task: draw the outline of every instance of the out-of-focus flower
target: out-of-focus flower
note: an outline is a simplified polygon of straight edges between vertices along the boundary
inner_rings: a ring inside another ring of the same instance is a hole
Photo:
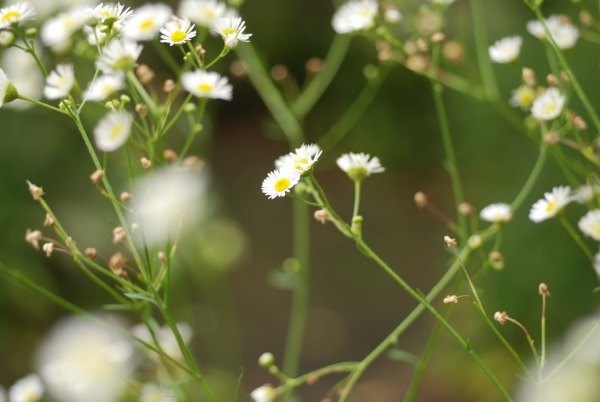
[[[129,7],[125,8],[125,6],[120,3],[109,3],[105,5],[104,3],[101,3],[94,8],[90,8],[85,11],[88,17],[92,17],[96,19],[100,22],[107,25],[110,24],[114,24],[118,21],[123,21],[129,18],[133,15],[133,10]]]
[[[172,14],[171,8],[164,4],[147,4],[135,10],[134,14],[126,22],[121,31],[122,36],[126,39],[136,41],[149,41],[155,39],[161,29],[169,20]]]
[[[39,376],[35,374],[31,374],[18,380],[9,390],[8,398],[10,402],[36,402],[40,400],[44,393],[44,386]]]
[[[512,95],[509,101],[510,105],[514,107],[518,107],[525,111],[529,111],[537,95],[535,91],[531,86],[523,85],[512,91]]]
[[[566,99],[557,88],[552,87],[547,89],[544,93],[536,98],[532,104],[531,111],[533,117],[538,120],[551,120],[559,116],[563,109]]]
[[[445,5],[449,5],[455,2],[457,0],[429,0],[434,4]]]
[[[374,0],[351,0],[338,8],[332,19],[332,25],[335,31],[340,34],[346,34],[369,29],[374,26],[378,10],[378,3]]]
[[[254,402],[274,402],[278,394],[272,386],[268,385],[264,385],[252,391],[250,395]]]
[[[481,210],[480,215],[481,219],[485,220],[485,221],[497,223],[502,222],[509,222],[512,218],[512,214],[511,209],[509,204],[503,203],[495,203],[487,206]]]
[[[381,165],[379,159],[376,157],[371,158],[370,154],[360,153],[348,153],[340,156],[336,161],[337,165],[341,169],[353,180],[360,181],[374,173],[380,173],[386,171]]]
[[[47,388],[47,392],[52,399],[63,402],[111,402],[118,400],[134,369],[133,344],[116,328],[117,323],[110,320],[108,316],[102,316],[103,323],[79,317],[70,317],[58,323],[45,338],[37,354],[37,368]]]
[[[215,72],[208,72],[200,70],[195,70],[183,74],[181,78],[182,85],[184,89],[196,97],[229,100],[232,98],[232,87],[229,83],[227,78],[222,76]]]
[[[182,361],[184,358],[174,333],[171,328],[165,325],[160,328],[155,333],[156,340],[162,351],[169,356],[174,359]],[[132,334],[138,338],[150,344],[154,344],[153,338],[147,327],[143,324],[139,324],[131,329]],[[177,322],[177,328],[183,339],[186,344],[190,341],[193,335],[192,328],[185,322]],[[149,350],[149,355],[153,360],[160,361],[160,356],[156,352]]]
[[[544,22],[553,40],[559,48],[563,50],[573,48],[580,35],[579,30],[573,25],[569,23],[566,17],[555,15],[553,15],[544,20]],[[545,40],[548,38],[542,22],[536,20],[527,22],[527,30],[533,35],[540,39]]]
[[[46,79],[46,85],[44,89],[44,94],[47,99],[58,99],[67,97],[74,86],[76,82],[74,72],[74,68],[72,64],[60,64],[51,72]]]
[[[551,192],[546,192],[544,195],[544,199],[541,199],[535,202],[532,207],[529,214],[529,219],[537,223],[553,217],[572,201],[571,190],[569,186],[559,186],[553,188]]]
[[[9,76],[11,81],[15,88],[18,88],[18,93],[31,99],[38,100],[42,97],[42,93],[44,85],[44,77],[40,71],[33,57],[20,49],[14,47],[5,50],[2,59],[5,73]],[[18,109],[24,109],[32,107],[32,103],[18,99],[6,106],[6,107]]]
[[[167,43],[172,46],[175,45],[180,45],[186,43],[196,36],[195,25],[191,23],[188,19],[175,19],[170,21],[162,28],[160,30],[161,37],[160,42]]]
[[[102,151],[109,152],[113,151],[121,147],[126,142],[130,135],[133,118],[129,113],[120,111],[111,111],[101,119],[94,129],[94,134],[96,146]]]
[[[12,25],[17,25],[24,21],[32,19],[35,17],[35,11],[28,2],[16,2],[18,3],[11,4],[4,7],[0,8],[0,29],[4,29],[8,28]]]
[[[263,193],[270,199],[284,196],[300,181],[300,173],[295,169],[287,167],[281,167],[269,173],[267,177],[264,180],[261,187]]]
[[[589,236],[596,240],[600,241],[600,209],[596,209],[589,211],[579,220],[578,225],[579,228],[584,234]]]
[[[248,42],[252,34],[244,34],[245,26],[245,22],[240,17],[236,17],[232,18],[223,18],[217,21],[213,30],[221,36],[225,44],[225,46],[231,49],[235,49],[240,41],[244,42]]]
[[[177,397],[175,392],[171,389],[167,388],[163,386],[152,383],[145,383],[142,387],[140,394],[139,402],[177,402]]]
[[[596,273],[600,278],[600,250],[595,254],[594,259],[593,266]]]
[[[198,171],[192,170],[182,170],[174,168],[169,168],[157,171],[153,174],[137,180],[134,187],[136,191],[135,197],[131,204],[132,213],[129,217],[130,221],[138,223],[141,233],[140,237],[149,245],[163,245],[169,241],[175,241],[180,230],[194,227],[195,223],[201,218],[206,206],[205,196],[209,178],[205,170]]]
[[[287,168],[294,169],[301,174],[311,169],[313,165],[319,158],[322,152],[319,146],[315,144],[303,144],[292,152],[279,158],[275,162],[275,168]]]
[[[40,34],[42,42],[47,46],[51,48],[54,52],[61,53],[67,50],[71,45],[73,35],[83,26],[83,22],[80,9],[73,9],[59,13],[53,17],[48,19],[42,26]]]
[[[225,3],[219,2],[216,0],[183,0],[180,5],[178,12],[178,14],[201,26],[211,29],[215,26],[216,22],[222,18],[235,17],[236,15],[235,11],[228,9]]]
[[[501,39],[497,41],[493,45],[489,47],[489,55],[491,60],[497,63],[510,63],[516,60],[519,56],[523,40],[520,36],[512,36]]]
[[[97,60],[96,65],[100,70],[106,74],[112,74],[124,72],[132,70],[135,66],[137,60],[143,48],[141,45],[131,41],[126,41],[112,40],[103,50],[99,59]]]
[[[0,107],[15,100],[18,96],[18,92],[15,87],[9,79],[8,77],[2,69],[0,69]]]
[[[103,75],[95,79],[89,86],[84,95],[84,98],[89,101],[103,101],[115,92],[124,88],[124,77],[120,74],[106,74],[108,75]]]

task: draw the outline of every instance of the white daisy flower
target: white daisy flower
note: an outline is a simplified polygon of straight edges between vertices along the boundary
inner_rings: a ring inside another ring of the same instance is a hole
[[[551,120],[561,115],[566,99],[557,88],[553,87],[547,89],[544,93],[536,98],[532,104],[531,111],[533,117],[538,120]]]
[[[481,210],[480,215],[481,219],[488,222],[497,223],[502,223],[510,221],[512,218],[512,214],[511,209],[509,204],[503,203],[495,203],[487,206]]]
[[[134,344],[116,327],[119,323],[107,316],[102,317],[103,323],[76,316],[72,316],[58,323],[45,338],[37,354],[37,367],[51,400],[65,402],[112,402],[118,400],[134,369]]]
[[[2,65],[4,65],[5,73],[9,76],[14,88],[18,88],[18,93],[30,99],[39,100],[42,96],[45,79],[33,57],[20,49],[13,47],[5,50],[2,59]],[[14,89],[8,90],[0,83],[0,103],[4,103],[15,97]],[[34,105],[30,102],[17,99],[5,106],[7,107],[21,110],[29,108]]]
[[[164,4],[147,4],[135,10],[133,16],[127,20],[121,32],[122,36],[126,39],[137,41],[149,41],[156,38],[160,30],[169,20],[172,14],[171,8]]]
[[[510,63],[516,60],[519,56],[523,40],[520,36],[511,36],[499,40],[494,43],[494,45],[490,46],[488,50],[490,59],[494,62],[503,64]]]
[[[536,223],[538,223],[553,217],[572,201],[570,186],[559,186],[553,188],[551,192],[546,192],[544,195],[544,199],[541,199],[535,202],[532,207],[529,214],[529,219]]]
[[[193,71],[184,73],[181,77],[181,82],[184,89],[196,97],[205,98],[229,100],[232,98],[232,87],[228,82],[227,77],[222,76],[215,72],[208,72],[200,70]]]
[[[579,30],[573,25],[569,23],[567,18],[555,15],[553,15],[544,20],[544,21],[553,40],[560,49],[569,49],[573,47],[580,35]],[[533,35],[540,39],[545,40],[548,38],[542,22],[536,20],[527,22],[527,30]]]
[[[160,42],[164,43],[168,43],[172,46],[175,45],[179,45],[185,43],[195,37],[196,35],[195,25],[186,19],[176,19],[171,21],[170,21],[160,30],[161,36]]]
[[[273,387],[269,385],[264,385],[252,391],[250,395],[254,402],[275,402],[277,395],[277,393]]]
[[[231,49],[235,49],[240,41],[244,42],[248,42],[252,34],[244,34],[245,27],[245,23],[242,18],[236,17],[238,18],[223,18],[217,21],[213,30],[220,35],[224,41],[225,45],[226,46]]]
[[[96,62],[96,66],[103,72],[106,74],[111,74],[123,72],[131,70],[135,67],[138,58],[143,48],[141,45],[131,41],[126,41],[112,40],[104,48],[100,57]]]
[[[273,199],[277,197],[283,197],[300,181],[300,174],[297,170],[283,167],[269,173],[263,182],[261,187],[262,191],[269,199]]]
[[[35,18],[35,11],[28,2],[19,2],[0,8],[0,29],[4,29],[9,28],[12,24],[17,25],[24,21]]]
[[[10,402],[35,402],[40,401],[44,393],[44,386],[39,376],[35,374],[31,374],[18,380],[9,390],[8,396]]]
[[[130,135],[133,118],[130,114],[122,111],[111,111],[99,121],[94,130],[94,135],[97,148],[105,152],[111,152],[121,147],[126,142]]]
[[[322,151],[318,145],[314,144],[304,144],[288,154],[282,156],[275,161],[275,167],[278,168],[293,169],[301,173],[308,171],[321,155]]]
[[[177,395],[173,390],[157,384],[151,383],[146,383],[141,387],[139,402],[177,402]]]
[[[40,33],[41,39],[43,43],[57,53],[62,53],[69,49],[72,42],[71,38],[83,25],[84,23],[81,17],[81,11],[78,9],[73,9],[68,11],[62,12],[51,18],[50,18],[42,25]]]
[[[368,30],[374,26],[378,10],[378,4],[376,0],[350,0],[350,1],[342,5],[335,13],[332,20],[332,25],[335,31],[340,34],[345,34],[363,30]]]
[[[588,212],[579,220],[578,225],[579,229],[586,235],[591,237],[596,240],[600,241],[600,209],[595,209]]]
[[[113,24],[118,21],[123,21],[133,15],[133,10],[129,7],[125,8],[125,6],[119,3],[116,4],[112,3],[105,4],[101,3],[94,8],[95,9],[90,8],[86,10],[87,15],[92,17],[96,19],[100,22],[107,25],[109,24]]]
[[[180,5],[178,12],[178,14],[188,19],[198,25],[212,29],[215,25],[217,21],[223,18],[234,17],[236,16],[236,12],[227,8],[226,4],[219,2],[216,0],[183,0]]]
[[[512,95],[509,101],[509,104],[514,107],[518,107],[524,111],[529,111],[537,95],[535,89],[527,85],[523,85],[512,91]]]
[[[84,99],[88,101],[103,101],[115,92],[116,92],[124,88],[124,77],[120,74],[111,74],[107,75],[103,75],[97,78],[92,82],[90,84],[84,95]]]
[[[337,165],[341,169],[354,181],[360,181],[374,173],[380,173],[386,171],[381,165],[379,159],[376,157],[371,158],[369,154],[361,153],[348,153],[340,156],[336,161]]]
[[[1,68],[0,71],[0,107],[15,100],[18,96],[18,92],[15,87]]]
[[[44,96],[49,99],[58,99],[67,97],[76,83],[74,72],[74,68],[72,64],[60,64],[51,72],[46,79],[46,85],[44,89]]]

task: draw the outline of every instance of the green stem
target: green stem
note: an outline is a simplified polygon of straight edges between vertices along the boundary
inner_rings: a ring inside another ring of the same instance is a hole
[[[559,213],[559,220],[563,226],[582,250],[589,259],[590,261],[594,261],[594,256],[581,237],[577,231],[573,227],[563,213]]]
[[[547,157],[547,145],[543,140],[540,146],[540,151],[539,155],[531,172],[527,180],[511,204],[511,210],[513,213],[519,209],[523,203],[527,196],[528,196],[541,173],[545,164]]]
[[[471,6],[473,17],[472,16],[474,30],[473,34],[475,42],[478,63],[482,78],[485,93],[488,100],[492,102],[496,101],[499,97],[498,88],[488,53],[488,46],[489,44],[487,39],[486,24],[487,19],[485,18],[484,13],[483,2],[480,0],[471,0],[470,4]]]
[[[356,218],[359,214],[359,209],[361,194],[361,186],[362,180],[354,180],[354,203],[352,219]]]
[[[20,94],[19,93],[18,98],[19,99],[32,103],[36,105],[53,111],[53,112],[57,112],[61,114],[68,115],[70,115],[68,113],[63,110],[60,109],[53,106],[40,101],[29,98]]]

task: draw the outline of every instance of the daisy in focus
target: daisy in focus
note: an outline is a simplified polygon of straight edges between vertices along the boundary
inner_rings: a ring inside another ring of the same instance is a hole
[[[494,43],[488,50],[490,59],[494,62],[503,64],[510,63],[516,60],[519,56],[523,40],[520,36],[511,36],[499,40]]]
[[[292,169],[288,167],[281,167],[269,173],[267,177],[264,180],[261,187],[262,191],[269,199],[273,199],[277,197],[283,197],[299,182],[301,175],[296,169]]]
[[[578,225],[579,229],[586,235],[600,242],[600,209],[596,209],[588,212],[579,220]]]
[[[557,88],[553,87],[547,89],[544,93],[536,98],[532,104],[531,111],[533,117],[538,120],[551,120],[558,117],[562,112],[566,99]]]
[[[24,21],[32,19],[35,17],[35,11],[28,2],[19,2],[0,8],[0,29],[4,29],[8,28],[12,25],[17,25]]]
[[[379,159],[376,157],[371,158],[369,154],[361,153],[347,153],[339,157],[336,161],[338,167],[342,170],[354,181],[360,181],[374,173],[380,173],[385,171],[385,168],[381,166]]]
[[[181,78],[181,82],[184,89],[193,95],[200,98],[207,98],[216,99],[231,100],[233,87],[229,83],[227,78],[222,76],[215,72],[208,72],[200,70],[193,71],[184,73]]]
[[[319,146],[315,144],[303,144],[292,152],[281,157],[276,160],[275,163],[276,168],[287,168],[295,170],[301,174],[306,172],[311,169],[313,165],[319,158],[322,152]]]
[[[72,64],[59,64],[48,76],[46,80],[46,85],[44,88],[44,96],[49,99],[59,99],[67,97],[76,84],[74,72],[74,68]]]
[[[127,39],[134,41],[149,41],[156,38],[160,30],[169,20],[172,14],[171,8],[164,4],[147,4],[135,10],[134,14],[127,20],[121,32],[122,36]]]
[[[512,218],[512,214],[511,209],[509,204],[503,203],[495,203],[487,206],[481,210],[480,215],[481,219],[488,222],[497,223],[504,223],[510,221]]]
[[[136,62],[140,55],[142,50],[142,46],[132,41],[126,41],[112,40],[104,48],[100,57],[95,64],[100,70],[106,74],[112,74],[126,72],[131,70],[135,67]]]
[[[571,190],[569,186],[559,186],[553,188],[551,192],[546,192],[544,195],[544,199],[541,199],[534,203],[529,214],[529,219],[536,223],[538,223],[551,218],[558,214],[564,207],[572,201]]]
[[[40,401],[45,391],[44,386],[39,376],[35,374],[31,374],[18,380],[9,390],[8,396],[10,402],[35,402]]]
[[[121,147],[126,142],[130,135],[133,118],[130,114],[122,111],[111,111],[101,119],[94,129],[95,142],[98,149],[105,152],[111,152]]]
[[[351,0],[340,7],[333,16],[332,25],[335,31],[339,34],[346,34],[370,29],[374,26],[378,11],[378,3],[374,0]]]
[[[226,47],[230,49],[235,49],[240,41],[244,42],[248,42],[252,34],[244,34],[245,27],[245,23],[241,18],[238,17],[234,18],[224,18],[217,21],[214,28],[215,32],[219,34],[222,38]]]
[[[195,25],[186,19],[175,19],[170,21],[160,30],[161,36],[160,42],[169,44],[170,46],[183,44],[189,41],[196,36]]]

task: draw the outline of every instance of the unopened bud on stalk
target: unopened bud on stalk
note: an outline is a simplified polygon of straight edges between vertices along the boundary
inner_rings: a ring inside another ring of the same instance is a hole
[[[90,179],[97,187],[101,181],[104,174],[103,170],[99,169],[95,171],[90,175]]]
[[[593,25],[594,21],[592,15],[587,11],[581,11],[579,15],[579,19],[582,25],[589,27]]]
[[[523,67],[522,72],[522,81],[527,85],[531,87],[535,87],[536,83],[535,73],[533,69],[525,67]]]
[[[37,37],[38,33],[38,29],[33,27],[32,28],[28,28],[25,32],[25,35],[30,39],[34,39]]]
[[[558,82],[557,77],[553,74],[548,74],[546,78],[546,80],[548,84],[550,87],[554,87],[556,86]]]
[[[587,130],[588,126],[584,119],[580,116],[575,116],[573,119],[573,123],[575,127],[578,131],[583,131]]]
[[[124,269],[127,259],[122,253],[118,252],[110,257],[109,262],[109,267],[111,271],[114,274],[120,277],[125,278],[127,277],[127,273]]]
[[[144,64],[140,64],[136,69],[135,71],[138,78],[143,85],[146,85],[150,83],[155,77],[155,73],[148,65]]]
[[[171,149],[165,149],[163,153],[163,158],[164,158],[166,162],[171,163],[171,164],[176,162],[178,158],[178,153]]]
[[[29,181],[27,180],[28,187],[29,191],[32,196],[34,200],[40,200],[44,194],[43,188],[35,185]]]
[[[316,210],[313,215],[314,219],[322,224],[324,224],[331,220],[331,218],[329,212],[325,209],[319,209],[321,210]]]
[[[379,71],[377,67],[372,64],[369,64],[364,67],[363,72],[364,76],[369,80],[371,80],[377,78]]]
[[[166,254],[162,251],[160,251],[157,256],[158,256],[159,261],[163,264],[166,264],[167,260],[167,258]]]
[[[149,109],[150,108],[146,105],[140,103],[135,105],[135,111],[140,117],[144,117],[147,116]]]
[[[500,270],[504,268],[504,258],[502,254],[498,251],[491,251],[488,256],[490,262],[493,269]]]
[[[121,202],[126,203],[132,200],[133,199],[133,195],[127,192],[122,192],[119,197],[121,201]]]
[[[163,90],[165,93],[169,93],[173,91],[174,90],[176,86],[175,82],[171,79],[166,79],[163,85]]]
[[[416,44],[417,48],[419,51],[424,53],[429,51],[429,44],[424,39],[420,38],[418,40],[417,38]]]
[[[54,250],[54,243],[48,242],[43,245],[42,248],[46,255],[46,257],[50,257],[52,254]]]
[[[152,162],[148,159],[146,157],[142,157],[140,160],[141,166],[145,169],[147,170],[151,168],[152,164]]]
[[[184,112],[187,114],[193,114],[197,109],[196,105],[193,103],[186,103],[184,107]]]
[[[443,42],[446,38],[445,34],[441,32],[435,32],[431,37],[431,42],[434,43],[439,43]]]
[[[557,133],[553,132],[549,132],[544,135],[544,142],[550,145],[554,145],[560,142],[560,137]]]
[[[465,54],[464,49],[462,45],[455,41],[447,41],[443,44],[442,51],[443,57],[450,62],[455,63],[462,63],[465,58]]]
[[[305,70],[306,68],[307,73],[313,75],[319,73],[321,70],[323,65],[323,61],[319,58],[313,57],[308,60],[305,65]]]
[[[275,364],[275,358],[273,354],[268,352],[261,354],[258,360],[258,362],[259,366],[265,368],[269,368]]]
[[[470,203],[464,202],[460,204],[459,204],[457,208],[458,212],[463,215],[465,216],[469,216],[473,214],[474,212],[474,208]]]
[[[457,304],[458,302],[458,297],[455,295],[448,295],[443,299],[443,303],[446,304]]]
[[[468,247],[472,249],[476,249],[480,247],[482,243],[482,240],[480,236],[478,235],[474,235],[470,237],[467,242]]]
[[[1,30],[0,33],[0,46],[5,48],[9,48],[13,46],[15,44],[16,40],[14,33],[8,30]]]
[[[457,242],[456,239],[450,237],[446,235],[445,237],[444,235],[444,242],[446,243],[448,247],[453,248],[457,246]]]
[[[114,244],[118,244],[122,242],[126,239],[126,234],[125,230],[121,227],[120,226],[113,229],[113,242]]]
[[[201,57],[199,58],[204,58],[206,54],[206,51],[201,44],[198,44],[195,48],[196,53]]]
[[[543,282],[539,284],[539,294],[543,296],[550,296],[550,293],[546,283]]]
[[[415,203],[418,208],[420,209],[425,208],[428,203],[428,199],[424,192],[418,191],[420,192],[415,193],[414,198]]]
[[[247,70],[244,64],[244,63],[239,60],[236,60],[231,63],[230,67],[230,71],[232,75],[238,78],[242,78],[246,77],[247,73]]]
[[[92,259],[94,259],[97,255],[97,250],[94,248],[89,247],[91,248],[85,248],[84,254],[87,258]]]
[[[50,226],[54,225],[54,220],[51,214],[50,213],[46,213],[43,225],[46,226]]]
[[[270,73],[273,80],[279,83],[285,82],[289,77],[289,72],[288,68],[284,65],[280,64],[277,64],[272,67]]]

